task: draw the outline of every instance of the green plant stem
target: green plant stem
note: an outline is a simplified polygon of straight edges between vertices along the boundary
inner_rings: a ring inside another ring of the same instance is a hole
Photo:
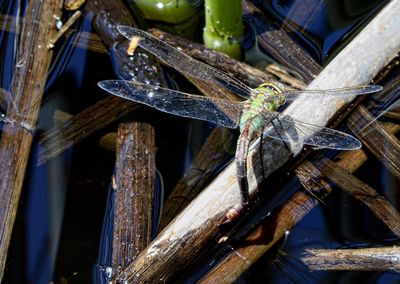
[[[129,0],[132,2],[139,8],[142,13],[143,17],[150,20],[160,21],[171,24],[179,24],[188,20],[194,16],[199,11],[191,5],[190,1],[186,0]]]
[[[219,0],[206,0],[205,4],[206,24],[203,35],[204,42],[207,47],[223,52],[235,58],[239,59],[241,56],[241,50],[240,41],[244,30],[242,20],[242,0],[236,0],[225,1]]]

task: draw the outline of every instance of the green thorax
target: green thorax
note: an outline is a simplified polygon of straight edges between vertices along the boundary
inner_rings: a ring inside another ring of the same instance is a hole
[[[249,101],[249,106],[245,109],[244,109],[241,117],[240,126],[241,129],[247,122],[251,120],[255,128],[260,127],[264,116],[273,111],[276,111],[279,107],[285,103],[285,96],[280,88],[273,84],[266,83],[255,89],[253,97]]]

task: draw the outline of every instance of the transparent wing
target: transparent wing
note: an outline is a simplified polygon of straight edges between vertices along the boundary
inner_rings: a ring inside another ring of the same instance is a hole
[[[384,87],[377,85],[366,85],[362,86],[359,86],[346,88],[342,88],[325,90],[292,90],[284,91],[283,94],[288,102],[292,101],[299,96],[304,96],[311,99],[320,99],[324,97],[324,96],[343,97],[359,95],[373,93],[380,91]]]
[[[153,107],[161,111],[181,116],[186,117],[209,121],[223,126],[229,128],[236,128],[239,122],[242,109],[244,105],[240,103],[236,103],[221,99],[209,98],[201,96],[193,95],[173,90],[144,84],[130,81],[118,80],[108,80],[97,83],[101,88],[117,96]],[[222,111],[221,108],[229,114],[229,115]]]
[[[202,80],[215,82],[238,95],[244,98],[250,98],[252,93],[252,89],[241,82],[240,81],[230,77],[223,72],[199,61],[194,59],[175,48],[144,31],[134,28],[126,26],[118,26],[119,32],[129,39],[135,36],[138,36],[142,38],[138,45],[154,55],[175,69],[186,75]]]
[[[399,97],[396,101],[392,102],[385,102],[382,104],[377,106],[376,110],[374,111],[377,113],[375,117],[371,120],[367,122],[365,120],[365,125],[362,125],[362,124],[358,126],[358,129],[354,130],[353,128],[354,133],[360,134],[362,138],[363,137],[369,132],[364,130],[369,126],[376,121],[382,116],[394,109],[400,107],[400,99]]]
[[[285,141],[301,142],[308,145],[332,149],[343,150],[353,150],[361,148],[361,142],[357,139],[349,134],[328,128],[306,123],[293,119],[292,117],[277,113],[273,113],[273,115],[270,119],[271,123],[271,127],[266,130],[264,134],[272,138]]]

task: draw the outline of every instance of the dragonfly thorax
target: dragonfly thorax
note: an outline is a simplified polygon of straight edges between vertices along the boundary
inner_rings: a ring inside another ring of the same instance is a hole
[[[259,112],[266,109],[270,111],[274,111],[278,109],[282,105],[285,103],[285,97],[282,92],[281,88],[275,84],[271,83],[264,83],[254,90],[256,91],[252,101],[251,102],[250,107],[251,111]]]
[[[261,124],[263,117],[271,112],[276,111],[279,107],[285,103],[285,96],[282,92],[281,88],[272,83],[264,83],[255,89],[252,97],[246,109],[243,111],[240,124],[240,127],[243,128],[246,123],[250,121],[254,124]],[[262,120],[258,122],[259,118]],[[257,121],[255,123],[254,119]]]

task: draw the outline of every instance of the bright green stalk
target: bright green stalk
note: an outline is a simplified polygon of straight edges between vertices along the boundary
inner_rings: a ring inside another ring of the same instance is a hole
[[[147,19],[152,20],[160,21],[171,24],[179,24],[186,21],[198,13],[197,9],[191,5],[190,1],[186,0],[130,0],[139,8],[142,13],[143,17]]]
[[[244,29],[242,21],[242,0],[206,0],[205,3],[206,25],[203,35],[204,42],[206,46],[216,50],[221,51],[235,58],[241,58],[241,47],[239,43],[243,34]]]

